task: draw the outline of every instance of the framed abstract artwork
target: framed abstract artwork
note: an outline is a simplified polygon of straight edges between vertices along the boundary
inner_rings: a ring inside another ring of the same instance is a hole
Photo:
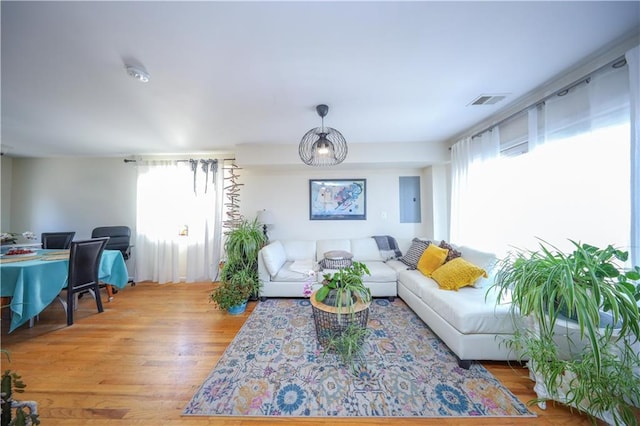
[[[311,179],[309,182],[309,192],[310,220],[366,220],[366,179]]]

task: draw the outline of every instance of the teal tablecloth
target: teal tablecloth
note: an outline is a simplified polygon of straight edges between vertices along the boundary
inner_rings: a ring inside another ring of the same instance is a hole
[[[44,260],[37,259],[26,261],[0,264],[0,296],[11,298],[10,308],[12,312],[12,318],[9,333],[45,309],[58,295],[62,289],[66,287],[69,264],[69,260]],[[128,283],[128,272],[121,252],[116,250],[105,250],[102,255],[99,274],[100,281],[122,288]],[[60,250],[43,250],[38,253],[54,252]]]

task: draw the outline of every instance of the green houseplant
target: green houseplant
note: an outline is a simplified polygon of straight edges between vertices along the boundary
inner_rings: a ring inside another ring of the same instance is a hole
[[[30,401],[18,401],[13,398],[15,393],[23,393],[26,386],[18,374],[9,370],[5,370],[1,378],[0,394],[1,416],[1,426],[13,425],[20,426],[38,425],[40,422],[37,412],[37,403]],[[8,361],[10,361],[9,354],[4,348],[1,352],[6,356]]]
[[[365,264],[360,262],[354,261],[351,266],[344,267],[331,274],[324,274],[323,277],[322,287],[316,292],[316,300],[320,302],[324,302],[330,294],[335,302],[329,303],[333,306],[352,308],[356,301],[355,297],[359,297],[363,303],[369,303],[371,300],[371,293],[369,288],[364,285],[363,278],[364,274],[370,275],[370,272]]]
[[[244,310],[242,306],[246,307],[246,304],[252,291],[252,288],[240,279],[235,277],[230,280],[220,283],[210,294],[210,300],[220,309],[232,311],[234,313],[242,313]],[[240,272],[237,277],[240,277],[244,272]],[[237,306],[238,310],[234,310]]]
[[[520,358],[527,361],[531,376],[536,382],[537,402],[542,405],[546,399],[556,400],[581,409],[594,416],[616,424],[637,425],[636,408],[640,402],[640,360],[638,351],[640,332],[640,314],[637,302],[640,298],[640,271],[638,266],[626,271],[620,264],[628,259],[628,253],[609,246],[604,249],[572,241],[573,249],[572,253],[565,253],[546,243],[541,243],[538,251],[517,250],[501,261],[494,285],[497,289],[498,300],[511,297],[512,312],[516,320],[525,319],[526,326],[519,329],[509,343]]]
[[[222,268],[220,276],[220,282],[225,283],[239,276],[238,280],[251,287],[250,296],[254,298],[258,296],[262,284],[258,274],[258,252],[266,243],[266,238],[257,220],[250,221],[243,218],[237,227],[230,231],[227,236],[224,247],[226,255],[226,259]]]
[[[317,335],[326,352],[333,352],[337,354],[345,365],[350,367],[352,372],[356,374],[360,350],[368,332],[366,325],[368,318],[368,305],[371,301],[371,293],[369,288],[364,285],[363,278],[364,274],[371,275],[365,263],[354,261],[351,266],[344,267],[332,274],[323,274],[322,286],[312,296],[318,304],[314,308],[314,318]],[[321,308],[322,304],[330,308]],[[360,307],[355,309],[359,303]]]
[[[210,300],[214,302],[218,308],[240,313],[245,309],[234,310],[238,306],[246,307],[246,303],[249,298],[257,298],[262,284],[258,274],[258,253],[267,241],[264,234],[256,220],[250,221],[243,218],[237,226],[227,234],[224,247],[226,255],[226,259],[223,264],[220,276],[220,284],[210,294]]]

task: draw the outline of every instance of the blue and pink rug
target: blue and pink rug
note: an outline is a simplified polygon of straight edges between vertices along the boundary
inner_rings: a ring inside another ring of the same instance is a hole
[[[209,416],[262,416],[450,417],[485,416],[495,417],[536,416],[480,364],[474,364],[469,370],[459,369],[454,355],[400,299],[390,302],[385,299],[375,299],[371,304],[368,327],[371,331],[362,350],[366,361],[355,376],[332,354],[324,354],[317,341],[311,306],[308,299],[270,299],[258,304],[213,370],[184,410],[184,415]]]

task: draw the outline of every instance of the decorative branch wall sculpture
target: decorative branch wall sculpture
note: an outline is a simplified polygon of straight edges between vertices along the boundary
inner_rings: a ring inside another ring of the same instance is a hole
[[[242,220],[239,203],[240,191],[242,185],[236,181],[239,177],[238,171],[241,170],[232,160],[223,160],[225,161],[223,169],[224,173],[224,192],[228,202],[225,203],[226,213],[226,219],[223,223],[223,227],[225,228],[225,234],[238,227]]]

